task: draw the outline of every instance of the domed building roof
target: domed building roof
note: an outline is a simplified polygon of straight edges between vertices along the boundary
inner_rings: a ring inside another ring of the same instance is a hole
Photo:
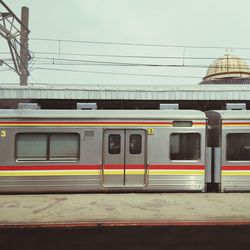
[[[250,77],[250,69],[247,63],[242,59],[236,56],[228,54],[225,54],[225,55],[213,62],[209,67],[206,76],[202,79],[205,80],[209,80],[225,78],[238,78]]]

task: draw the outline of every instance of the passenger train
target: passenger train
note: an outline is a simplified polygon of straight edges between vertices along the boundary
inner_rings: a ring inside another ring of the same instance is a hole
[[[0,193],[10,192],[14,193],[33,192],[119,192],[128,191],[145,192],[149,191],[164,192],[172,191],[181,192],[206,192],[211,186],[216,187],[218,192],[243,191],[250,191],[250,111],[242,110],[237,111],[229,110],[204,112],[195,110],[45,110],[19,109],[13,110],[2,109],[0,115]]]

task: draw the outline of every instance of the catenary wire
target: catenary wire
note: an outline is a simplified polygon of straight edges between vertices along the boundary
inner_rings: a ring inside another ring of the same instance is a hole
[[[152,56],[134,55],[129,55],[111,54],[98,54],[80,53],[60,53],[60,55],[71,56],[80,56],[97,57],[101,57],[128,58],[132,58],[159,59],[179,59],[184,60],[182,59],[189,60],[216,60],[219,58],[215,57],[202,57],[178,56]],[[47,55],[51,55],[58,56],[58,52],[46,52],[36,51],[32,51],[33,54]],[[9,54],[9,52],[0,52],[0,54]],[[244,60],[250,60],[250,58],[241,58]]]
[[[161,44],[141,43],[118,42],[95,41],[85,40],[79,40],[61,39],[41,38],[37,37],[33,37],[29,40],[44,41],[56,42],[75,43],[80,43],[99,44],[113,45],[130,46],[137,46],[156,47],[164,47],[179,48],[183,48],[202,49],[226,49],[230,48],[231,49],[246,50],[250,50],[250,47],[241,47],[225,46],[227,47],[219,46],[201,46],[183,45],[179,45]]]
[[[210,65],[188,64],[166,64],[146,63],[141,63],[121,62],[108,61],[92,60],[81,60],[77,59],[59,58],[38,57],[34,57],[35,59],[40,60],[45,60],[38,63],[38,61],[37,60],[36,65],[63,65],[68,66],[66,65],[84,66],[88,65],[97,66],[107,66],[134,67],[164,67],[189,68],[208,68],[209,66]],[[222,68],[230,68],[234,69],[235,67],[234,66],[230,67],[227,65],[219,67]],[[210,68],[214,68],[211,65]]]
[[[71,72],[87,73],[100,74],[117,75],[137,76],[154,77],[172,78],[196,78],[200,79],[200,77],[192,76],[180,76],[168,75],[150,74],[144,74],[128,73],[114,72],[98,71],[80,70],[70,69],[52,68],[37,67],[32,70],[49,70],[54,71]]]

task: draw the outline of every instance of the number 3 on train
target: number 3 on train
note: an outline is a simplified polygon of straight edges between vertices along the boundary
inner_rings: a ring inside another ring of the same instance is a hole
[[[1,130],[0,133],[0,137],[2,138],[6,137],[6,131],[5,130]]]

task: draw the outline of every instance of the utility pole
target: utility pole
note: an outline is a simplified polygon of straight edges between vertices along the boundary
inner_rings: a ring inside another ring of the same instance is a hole
[[[29,18],[29,9],[26,7],[22,7],[21,17],[21,21],[23,25],[21,25],[20,45],[20,62],[19,66],[20,78],[20,85],[27,85],[28,77],[29,74],[28,69],[29,52],[28,47],[28,32],[25,32],[27,28],[28,30]]]
[[[29,15],[29,11],[27,7],[22,7],[22,22],[3,1],[4,0],[0,0],[0,34],[7,42],[12,60],[12,63],[0,59],[0,64],[4,65],[8,67],[19,75],[20,79],[20,85],[27,85],[27,81],[29,73],[28,68],[28,62],[30,59],[30,55],[28,49],[28,39],[29,29],[27,28],[28,24]]]

